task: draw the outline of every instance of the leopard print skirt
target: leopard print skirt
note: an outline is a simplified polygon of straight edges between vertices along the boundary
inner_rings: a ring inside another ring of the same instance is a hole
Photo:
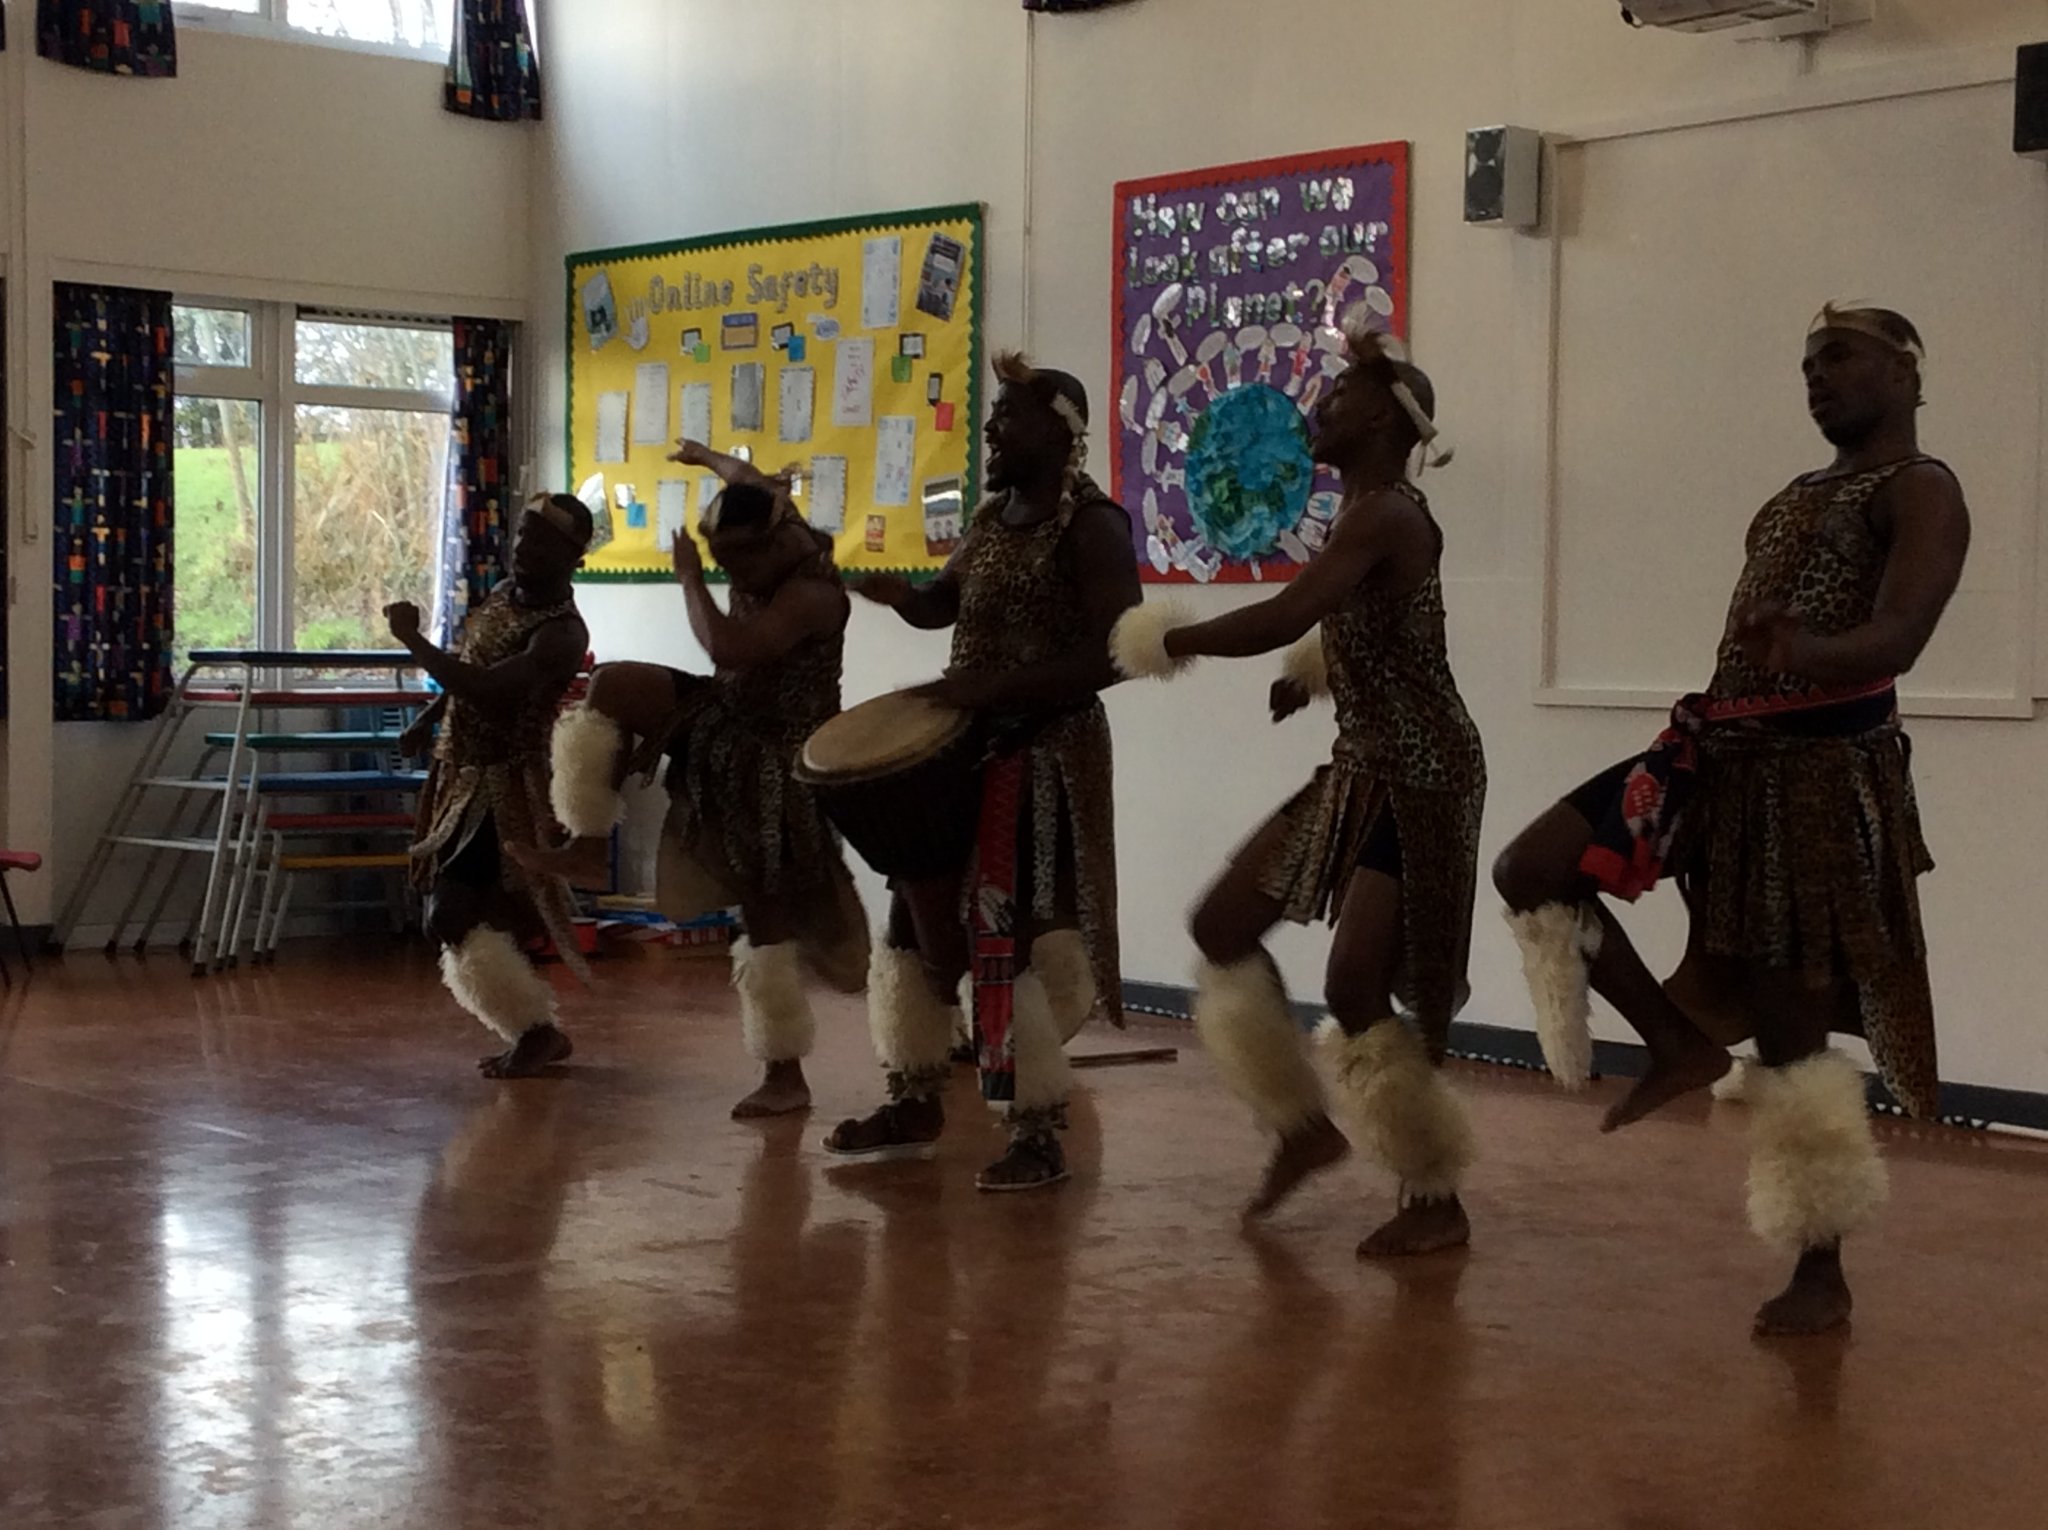
[[[1802,974],[1818,988],[1843,980],[1853,985],[1861,1028],[1881,1075],[1899,1102],[1917,1118],[1938,1113],[1937,1058],[1917,878],[1934,867],[1922,835],[1911,776],[1909,744],[1895,724],[1853,738],[1823,739],[1718,731],[1703,740],[1698,792],[1683,816],[1671,859],[1683,869],[1698,945],[1708,954]]]
[[[1352,876],[1382,815],[1391,813],[1401,852],[1403,957],[1394,997],[1414,1018],[1434,1059],[1442,1059],[1451,1022],[1465,1000],[1484,795],[1484,780],[1463,792],[1428,790],[1385,781],[1342,756],[1322,769],[1267,822],[1286,825],[1278,844],[1257,872],[1260,891],[1280,904],[1284,918],[1302,924],[1339,918]]]

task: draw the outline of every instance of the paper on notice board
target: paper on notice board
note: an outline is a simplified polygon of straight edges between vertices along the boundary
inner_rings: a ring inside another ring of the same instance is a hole
[[[787,445],[811,440],[814,411],[815,371],[809,366],[783,367],[779,375],[779,398],[778,402],[779,440]]]
[[[669,386],[669,369],[665,362],[649,362],[636,365],[631,411],[633,445],[662,445],[668,441]]]
[[[698,511],[700,528],[713,502],[724,486],[722,480],[715,475],[707,475],[699,480],[699,500]]]
[[[832,419],[836,428],[864,428],[873,424],[873,386],[874,344],[870,338],[848,337],[838,343],[835,360]]]
[[[884,416],[877,423],[874,503],[880,506],[908,506],[911,502],[911,484],[914,461],[916,422],[912,416]]]
[[[809,522],[816,530],[836,535],[844,530],[848,481],[848,459],[842,455],[822,455],[811,458],[811,492]]]
[[[765,371],[763,364],[758,362],[736,363],[732,368],[731,427],[735,433],[757,432],[763,428]]]
[[[691,382],[684,384],[681,390],[681,409],[680,436],[691,440],[708,444],[713,433],[713,388],[710,382]]]
[[[615,463],[624,462],[627,457],[627,434],[629,395],[625,391],[601,392],[597,401],[594,461]]]
[[[677,533],[687,530],[689,480],[679,478],[671,479],[665,478],[657,481],[657,546],[665,550],[671,546]]]
[[[900,236],[892,235],[865,240],[863,247],[862,307],[863,327],[871,329],[893,329],[899,322],[900,306],[902,245]]]

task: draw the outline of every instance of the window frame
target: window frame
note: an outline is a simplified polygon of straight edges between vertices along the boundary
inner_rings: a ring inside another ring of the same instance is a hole
[[[301,405],[443,415],[453,424],[455,401],[453,377],[448,392],[310,384],[297,381],[297,326],[300,319],[447,332],[453,345],[453,319],[446,315],[413,315],[180,291],[173,294],[173,307],[239,311],[249,319],[250,364],[238,367],[173,362],[173,398],[221,398],[256,402],[259,408],[254,611],[255,645],[285,651],[296,647],[293,604],[295,562],[297,422]]]
[[[171,0],[174,19],[179,26],[190,25],[198,29],[273,41],[327,47],[384,57],[447,65],[453,44],[454,19],[448,43],[418,48],[399,43],[386,43],[328,35],[295,25],[288,20],[288,0],[258,0],[258,10],[251,12],[232,10],[200,0]]]

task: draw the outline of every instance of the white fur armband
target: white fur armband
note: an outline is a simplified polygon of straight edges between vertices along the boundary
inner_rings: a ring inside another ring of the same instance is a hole
[[[1164,600],[1133,606],[1120,617],[1112,632],[1109,648],[1117,671],[1126,678],[1169,678],[1192,662],[1189,658],[1174,658],[1167,652],[1165,638],[1172,629],[1190,624],[1190,616],[1184,604],[1173,600]]]
[[[1302,686],[1311,697],[1320,698],[1329,695],[1329,675],[1320,628],[1309,632],[1284,652],[1282,663],[1283,678]]]

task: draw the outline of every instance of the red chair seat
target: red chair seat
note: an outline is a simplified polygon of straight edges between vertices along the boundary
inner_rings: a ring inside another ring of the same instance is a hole
[[[32,851],[0,850],[0,871],[13,870],[32,872],[39,870],[42,864],[41,854]]]

